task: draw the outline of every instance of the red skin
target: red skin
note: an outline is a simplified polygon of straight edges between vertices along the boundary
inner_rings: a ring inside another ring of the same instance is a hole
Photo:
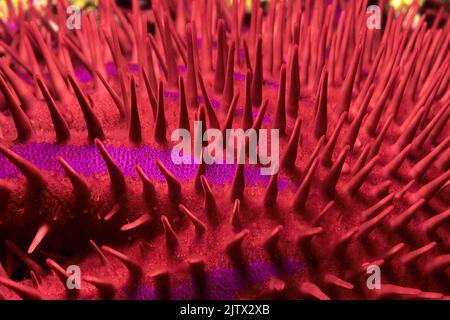
[[[296,190],[291,188],[279,193],[276,208],[267,209],[262,205],[266,185],[246,185],[239,215],[241,227],[238,231],[232,226],[231,219],[234,203],[230,199],[231,185],[210,185],[218,208],[216,225],[204,212],[203,195],[194,189],[194,179],[182,184],[182,203],[208,227],[203,236],[197,236],[193,225],[167,197],[167,184],[154,181],[156,199],[149,205],[143,197],[141,180],[136,176],[126,177],[127,193],[125,198],[118,198],[111,193],[108,173],[85,178],[92,190],[91,199],[86,208],[78,208],[68,178],[43,172],[50,185],[39,197],[26,198],[26,181],[22,177],[8,180],[13,186],[12,196],[0,211],[0,240],[10,240],[25,252],[33,238],[39,225],[47,222],[53,231],[30,257],[45,266],[45,252],[71,256],[63,261],[55,260],[63,266],[79,264],[83,276],[94,276],[110,282],[117,290],[115,298],[120,299],[130,298],[122,292],[129,288],[155,285],[155,272],[169,271],[172,281],[172,287],[192,281],[188,262],[192,259],[203,259],[207,273],[222,268],[236,268],[236,261],[227,253],[226,246],[240,230],[248,229],[249,233],[242,244],[239,262],[245,265],[257,261],[275,262],[263,243],[277,225],[283,226],[276,252],[285,259],[305,262],[305,269],[291,274],[281,274],[266,281],[237,292],[233,298],[309,298],[310,294],[300,289],[305,282],[315,283],[328,297],[342,299],[370,299],[378,297],[379,292],[367,290],[365,270],[358,274],[362,264],[382,259],[389,249],[402,242],[407,246],[391,260],[382,265],[382,282],[448,295],[449,286],[440,280],[449,275],[448,270],[435,275],[427,274],[427,265],[434,258],[447,252],[450,246],[448,222],[431,235],[424,233],[421,226],[426,219],[449,208],[450,201],[448,185],[434,195],[432,199],[418,211],[406,228],[400,232],[391,231],[386,225],[390,219],[411,206],[404,198],[393,200],[394,210],[366,238],[353,239],[344,254],[332,255],[336,243],[346,232],[363,224],[360,213],[375,204],[384,196],[374,195],[375,188],[387,180],[391,182],[389,193],[398,193],[410,180],[406,175],[411,167],[437,146],[427,142],[420,153],[405,159],[397,177],[384,177],[380,171],[396,156],[391,147],[402,131],[396,122],[388,131],[378,155],[378,162],[356,195],[350,195],[345,188],[352,176],[351,171],[366,144],[376,140],[365,132],[363,123],[354,147],[348,155],[333,198],[320,189],[329,169],[320,163],[315,172],[305,209],[293,210],[292,204]],[[286,178],[298,185],[304,180],[307,165],[318,141],[314,136],[314,103],[316,95],[314,89],[301,87],[299,117],[303,118],[295,171],[280,170],[279,178]],[[133,146],[128,137],[128,121],[119,119],[119,114],[108,93],[83,84],[83,91],[90,94],[95,105],[94,110],[106,134],[105,145]],[[69,144],[76,145],[91,143],[87,138],[86,127],[79,105],[74,96],[65,104],[57,104],[68,124],[72,135]],[[174,144],[160,145],[153,140],[154,120],[143,81],[138,81],[139,85],[137,91],[139,112],[144,144],[158,149],[169,148]],[[55,142],[53,127],[45,102],[39,100],[28,114],[35,132],[32,142]],[[108,263],[103,266],[97,254],[89,247],[89,239],[93,239],[99,246],[107,245],[121,251],[141,267],[142,277],[130,279],[130,274],[119,260],[107,253]],[[44,299],[58,299],[71,298],[57,277],[48,272],[37,289]],[[330,137],[339,119],[339,87],[328,85],[328,124],[327,137]],[[408,269],[399,261],[402,255],[425,245],[433,240],[437,242],[436,248],[419,260],[416,271]],[[179,102],[165,99],[166,133],[169,141],[171,132],[179,127]],[[431,180],[448,170],[448,163],[441,166],[432,165],[421,178],[416,181],[408,192],[414,192]],[[3,143],[12,146],[16,131],[11,117],[2,113],[0,117]],[[160,215],[167,216],[176,234],[179,245],[173,252],[167,247]],[[269,99],[267,114],[274,119],[278,91],[266,84],[263,88],[263,99]],[[303,228],[321,226],[324,231],[305,244],[299,244],[297,240]],[[84,281],[77,297],[83,299],[99,299],[99,290]],[[121,231],[120,227],[135,220],[143,214],[150,214],[151,223],[129,231]],[[356,288],[349,290],[328,284],[325,280],[327,274],[332,274],[353,284]],[[346,122],[339,136],[333,157],[334,162],[343,149],[350,123]],[[220,101],[222,96],[213,93],[214,73],[204,71],[203,75],[210,98]],[[287,136],[280,139],[280,155],[283,155],[296,119],[287,116]],[[234,93],[240,92],[239,106],[243,106],[245,97],[245,81],[234,81]],[[123,208],[109,222],[98,219],[108,213],[116,202]],[[407,117],[412,109],[411,102],[401,104],[399,123]],[[446,105],[443,98],[433,102],[429,119]],[[316,224],[315,219],[332,199],[336,204]],[[8,299],[18,299],[17,294],[0,286],[0,294]],[[21,261],[11,264],[3,263],[8,271],[18,272],[23,266]],[[274,279],[280,278],[287,285],[280,293],[273,289]],[[216,112],[220,124],[225,123],[226,113],[222,108]],[[236,115],[232,128],[240,128],[242,115]],[[189,108],[189,118],[192,132],[195,109]],[[116,91],[121,92],[117,79],[108,80]],[[437,140],[441,142],[449,131],[448,123]],[[24,271],[26,279],[20,283],[31,286],[29,271]],[[265,79],[277,82],[276,78],[266,72]],[[388,117],[383,114],[378,132]],[[244,73],[246,68],[237,65],[235,70]],[[271,121],[263,123],[263,128],[271,128]],[[1,255],[2,263],[7,259]]]

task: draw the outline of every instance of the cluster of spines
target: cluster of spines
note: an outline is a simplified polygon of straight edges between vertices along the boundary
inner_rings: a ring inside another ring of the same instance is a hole
[[[190,23],[180,29],[181,7],[174,24],[163,1],[153,9],[157,32],[155,36],[145,34],[146,19],[135,2],[128,18],[116,6],[112,7],[120,22],[114,20],[107,3],[99,8],[105,22],[97,26],[93,15],[83,14],[84,29],[77,33],[57,32],[46,24],[42,25],[57,41],[58,57],[35,23],[24,23],[24,11],[19,13],[16,23],[22,23],[26,34],[21,34],[24,58],[5,42],[0,43],[12,60],[34,78],[37,90],[35,96],[5,62],[1,65],[0,87],[17,131],[17,141],[25,143],[34,139],[33,126],[26,113],[41,94],[47,104],[58,144],[71,142],[71,131],[55,101],[63,103],[70,99],[69,84],[72,88],[85,120],[89,141],[94,142],[107,167],[112,191],[118,203],[103,219],[109,219],[118,212],[127,187],[124,175],[103,144],[108,135],[95,111],[95,103],[75,79],[70,53],[91,73],[95,90],[101,90],[100,81],[111,97],[121,118],[128,120],[128,138],[133,145],[143,143],[143,133],[136,92],[137,82],[145,86],[154,121],[153,139],[160,145],[167,144],[166,107],[164,101],[164,86],[180,89],[179,122],[181,128],[190,129],[189,110],[195,110],[195,119],[223,131],[232,127],[240,93],[235,91],[234,72],[237,67],[246,69],[244,114],[241,127],[259,129],[270,104],[263,94],[263,75],[279,76],[279,91],[276,99],[273,125],[288,139],[280,161],[282,174],[300,175],[298,187],[291,200],[292,209],[302,213],[311,199],[311,186],[321,171],[321,188],[329,199],[312,226],[303,228],[296,242],[304,248],[310,246],[313,239],[325,232],[319,222],[342,196],[356,197],[376,166],[383,160],[382,176],[386,180],[371,191],[377,202],[360,214],[361,223],[342,235],[333,248],[334,254],[342,254],[352,242],[366,238],[394,212],[393,200],[404,200],[411,205],[386,223],[391,233],[405,228],[418,211],[441,191],[448,188],[450,140],[445,134],[450,113],[445,101],[448,96],[448,22],[441,29],[439,20],[428,30],[423,18],[412,30],[415,7],[395,18],[393,10],[389,11],[384,34],[364,28],[366,2],[351,2],[341,14],[338,24],[333,23],[339,1],[325,7],[325,1],[318,1],[312,10],[311,1],[282,2],[269,6],[265,25],[259,1],[254,0],[248,35],[241,30],[242,2],[233,1],[232,10],[218,20],[215,38],[211,26],[192,15]],[[234,204],[231,223],[236,233],[227,243],[226,252],[238,267],[242,263],[242,245],[250,231],[240,226],[239,208],[245,197],[244,165],[238,165],[229,192],[230,201]],[[167,182],[168,198],[192,223],[199,237],[210,228],[182,202],[182,185],[160,161],[156,165]],[[300,171],[297,164],[305,110],[300,107],[301,98],[315,91],[311,140],[315,147]],[[45,192],[49,179],[31,163],[2,146],[0,152],[20,169],[34,193]],[[88,205],[91,192],[88,182],[60,157],[60,163],[72,186],[76,202]],[[204,175],[204,166],[200,164],[195,182],[195,190],[203,192],[206,217],[213,217],[217,209],[213,193]],[[133,279],[138,280],[142,272],[138,262],[107,246],[101,248],[90,242],[104,263],[104,252],[120,260],[128,269]],[[328,272],[320,283],[352,290],[351,280],[361,277],[365,266],[346,275],[348,282]],[[109,54],[117,67],[120,92],[111,87],[102,64],[102,49]],[[389,191],[407,157],[419,159],[405,174],[410,181],[402,191]],[[176,232],[169,218],[161,214],[160,218],[168,249],[175,251],[179,245]],[[202,73],[214,72],[213,93],[220,96],[224,115],[215,114]],[[261,201],[264,208],[277,208],[277,174],[270,179]],[[448,221],[449,213],[445,210],[421,223],[423,232],[431,234]],[[417,297],[422,294],[420,290],[384,283],[380,296],[411,295]],[[162,270],[153,276],[161,299],[170,296],[170,273]],[[399,260],[405,265],[411,265],[437,245],[435,241],[402,256]],[[429,274],[445,271],[450,262],[447,255],[431,258],[423,269]],[[40,293],[1,277],[3,284],[24,298],[38,298]],[[43,269],[10,241],[7,245],[37,276],[43,273]],[[142,181],[144,198],[151,202],[157,190],[142,168],[137,166],[137,172]],[[308,281],[299,285],[298,292],[305,297],[328,298],[317,285]],[[103,296],[111,297],[114,285],[100,278],[86,277],[86,281],[95,286]],[[273,255],[284,227],[278,225],[263,244]],[[124,232],[151,223],[153,216],[146,213],[121,227]],[[199,283],[204,281],[204,260],[189,261],[193,277]],[[39,50],[47,66],[50,77],[51,93],[46,84],[33,50]],[[52,228],[43,223],[27,251],[31,254]],[[129,55],[142,67],[139,74],[127,84]],[[381,265],[389,262],[405,245],[400,243],[373,264]],[[212,5],[199,1],[195,14],[206,14],[206,21],[212,21]],[[54,260],[48,259],[47,264],[64,283],[68,275]],[[273,293],[283,291],[286,285],[279,278],[270,287]],[[347,156],[356,150],[361,150],[352,168],[348,168]],[[178,56],[187,67],[186,77],[181,76],[176,62]],[[414,105],[406,118],[401,114],[405,99]],[[198,36],[196,21],[200,24],[202,43],[201,52],[196,40]],[[56,21],[60,21],[65,2],[58,3]],[[12,188],[2,184],[1,195],[10,195]],[[161,67],[160,81],[157,76],[153,54]],[[422,178],[430,168],[438,172],[429,179]],[[387,149],[385,140],[388,134],[395,139]],[[334,109],[330,111],[329,96],[335,97]],[[217,44],[216,59],[213,64],[213,42]],[[259,108],[257,117],[253,120],[251,108]],[[424,147],[433,149],[425,157],[421,151]],[[198,102],[199,91],[205,99],[204,105]],[[368,66],[368,74],[365,81],[361,73]],[[362,146],[366,137],[375,139]],[[231,32],[231,42],[227,38],[227,27]],[[342,180],[343,170],[350,175]],[[263,56],[263,46],[270,49]],[[416,181],[417,191],[411,191]],[[225,119],[221,128],[219,118]],[[32,10],[30,14],[41,16]]]

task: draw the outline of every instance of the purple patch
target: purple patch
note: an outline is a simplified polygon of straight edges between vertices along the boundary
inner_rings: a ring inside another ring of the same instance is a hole
[[[62,156],[78,173],[88,176],[106,173],[107,169],[102,158],[95,145],[74,146],[45,143],[30,143],[13,146],[11,150],[28,160],[42,170],[58,175],[63,174],[63,170],[56,160],[56,156]],[[164,178],[155,164],[156,159],[161,160],[168,169],[179,179],[184,182],[194,179],[199,165],[195,164],[174,164],[171,157],[171,150],[156,150],[148,146],[141,146],[129,148],[121,146],[106,146],[108,151],[126,176],[138,176],[135,168],[138,163],[148,176],[159,181],[164,181]],[[212,164],[206,166],[206,177],[212,184],[221,185],[231,183],[237,166],[233,164]],[[253,165],[246,165],[245,175],[246,183],[253,185],[267,185],[271,176],[260,175],[260,167]],[[4,157],[0,155],[0,178],[10,179],[21,175],[18,169]],[[278,178],[279,191],[294,187],[293,183],[285,179]]]
[[[225,300],[234,299],[240,291],[253,285],[261,284],[269,280],[272,276],[276,276],[279,272],[278,268],[272,264],[261,261],[249,264],[247,268],[247,273],[245,276],[236,269],[226,268],[219,268],[214,270],[207,275],[208,281],[206,289],[206,299],[221,300]],[[170,298],[176,300],[192,300],[200,298],[193,282],[190,281],[181,285],[174,287]],[[147,285],[144,285],[138,289],[136,293],[130,295],[129,298],[140,300],[157,300],[158,298],[154,288]],[[302,273],[305,269],[305,262],[295,260],[285,261],[283,274],[288,276],[298,272]]]

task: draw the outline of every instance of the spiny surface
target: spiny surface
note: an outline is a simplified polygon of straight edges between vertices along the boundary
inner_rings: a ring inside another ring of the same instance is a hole
[[[446,298],[449,293],[450,144],[449,55],[450,25],[447,12],[442,9],[431,26],[423,18],[414,23],[418,6],[396,14],[391,8],[383,17],[385,25],[382,30],[366,28],[366,1],[275,1],[264,7],[254,0],[249,17],[245,12],[245,1],[234,1],[230,9],[225,3],[201,0],[188,5],[179,0],[175,7],[164,1],[154,3],[151,12],[141,11],[136,0],[128,13],[109,0],[101,2],[96,13],[83,12],[80,31],[66,28],[66,1],[59,1],[56,8],[13,12],[0,32],[1,59],[0,148],[0,297],[11,299],[86,299],[307,298],[323,299],[380,298]],[[260,165],[173,164],[171,133],[178,128],[188,129],[194,137],[194,120],[202,121],[205,128],[280,129],[280,172],[274,176],[260,176]],[[79,264],[83,277],[81,290],[66,290],[67,265]],[[368,290],[366,283],[368,265],[381,266],[383,283],[380,290]],[[147,24],[153,24],[155,32],[147,33]]]

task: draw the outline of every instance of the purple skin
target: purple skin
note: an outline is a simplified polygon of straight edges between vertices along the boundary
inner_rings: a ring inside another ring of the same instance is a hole
[[[40,169],[57,174],[64,174],[60,164],[55,160],[57,156],[63,157],[80,174],[88,176],[107,172],[104,162],[94,145],[75,146],[71,145],[58,145],[46,143],[28,143],[14,146],[10,149],[33,163]],[[198,164],[185,164],[175,165],[171,159],[171,150],[162,151],[153,149],[149,146],[140,146],[132,148],[111,146],[107,146],[108,151],[126,176],[137,176],[135,165],[139,164],[150,178],[163,182],[164,178],[155,164],[155,159],[160,159],[169,170],[179,179],[184,182],[194,178],[198,168]],[[231,182],[236,169],[234,164],[213,164],[206,167],[206,177],[210,183],[221,185]],[[261,184],[266,185],[271,177],[260,174],[260,168],[252,165],[247,165],[245,170],[246,182],[250,185]],[[19,170],[4,157],[0,155],[0,178],[13,178],[21,175]],[[279,178],[278,183],[281,191],[293,184],[286,179]]]
[[[235,270],[230,268],[219,268],[212,271],[207,274],[208,280],[208,285],[206,289],[206,299],[219,300],[226,300],[233,299],[237,293],[249,287],[264,283],[279,273],[279,269],[273,265],[262,261],[258,261],[248,265],[248,273],[245,279]],[[187,282],[174,287],[170,298],[176,300],[193,300],[199,298],[195,284],[191,281],[185,281]],[[158,296],[153,287],[147,285],[143,285],[134,292],[126,292],[126,287],[124,290],[124,295],[136,300],[158,300]],[[289,260],[284,263],[284,275],[298,274],[304,272],[305,266],[305,262],[294,260]]]

